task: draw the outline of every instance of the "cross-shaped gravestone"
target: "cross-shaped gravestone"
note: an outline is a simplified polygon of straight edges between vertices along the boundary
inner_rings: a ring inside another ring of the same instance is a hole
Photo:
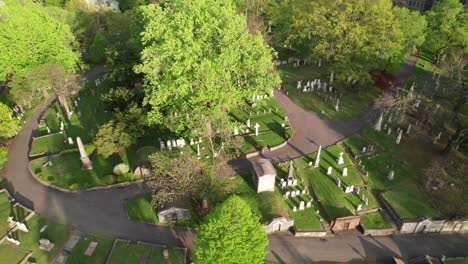
[[[257,123],[256,122],[255,129],[255,136],[258,136],[258,132],[260,125]]]

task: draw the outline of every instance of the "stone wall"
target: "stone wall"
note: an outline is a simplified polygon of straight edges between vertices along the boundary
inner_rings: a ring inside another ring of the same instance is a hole
[[[468,219],[460,220],[462,219],[458,220],[449,220],[444,223],[440,231],[440,232],[449,233],[455,232],[458,233],[467,233],[468,231]]]
[[[378,236],[384,236],[391,235],[395,233],[395,229],[391,228],[379,229],[367,229],[363,226],[362,225],[363,230],[363,234],[365,235]]]
[[[294,224],[294,220],[292,219],[288,219],[284,217],[278,217],[280,218],[275,218],[268,224],[263,225],[263,227],[265,230],[267,234],[279,231],[288,231]]]
[[[295,230],[294,235],[296,237],[323,237],[327,235],[327,233],[325,230],[321,230],[315,231],[311,230],[305,231],[307,230]]]

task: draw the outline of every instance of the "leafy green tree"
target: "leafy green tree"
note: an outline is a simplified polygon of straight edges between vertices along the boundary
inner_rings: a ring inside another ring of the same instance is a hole
[[[424,43],[426,34],[427,26],[427,21],[424,15],[423,15],[418,11],[414,10],[410,10],[405,7],[395,7],[394,10],[396,18],[399,24],[400,29],[403,33],[405,46],[411,51],[416,47],[420,47]]]
[[[206,175],[203,171],[203,163],[190,151],[185,151],[180,153],[175,151],[168,151],[160,152],[158,151],[148,157],[152,167],[153,176],[146,181],[146,183],[153,191],[153,195],[152,204],[157,207],[162,206],[167,203],[169,203],[183,199],[189,199],[194,192],[196,192]]]
[[[230,109],[238,105],[242,100],[252,98],[253,94],[269,93],[280,81],[272,62],[274,51],[265,45],[261,33],[253,36],[247,32],[245,18],[238,14],[229,0],[176,0],[165,3],[164,7],[156,5],[142,6],[143,15],[147,22],[142,34],[144,47],[142,54],[142,63],[136,67],[137,72],[145,75],[146,96],[145,101],[151,108],[148,114],[148,121],[153,124],[166,124],[173,132],[195,135],[202,135],[202,131],[207,131],[206,136],[211,137],[211,129],[204,129],[205,125],[210,126],[212,116],[216,113],[227,113]]]
[[[294,47],[302,47],[309,50],[308,56],[317,59],[330,59],[342,73],[341,78],[346,78],[348,74],[354,74],[358,72],[364,72],[359,68],[365,66],[355,62],[360,59],[368,57],[370,59],[388,58],[400,52],[402,47],[401,42],[402,34],[392,10],[392,2],[388,0],[318,0],[314,1],[303,0],[295,2],[292,8],[293,15],[288,42]],[[374,67],[369,59],[364,65]]]
[[[14,117],[13,116],[13,111],[6,105],[2,103],[0,103],[0,138],[2,141],[11,137],[15,136],[19,128],[18,120]]]
[[[468,13],[461,2],[458,0],[446,0],[437,3],[427,14],[428,28],[425,45],[431,50],[435,52],[435,63],[438,64],[442,51],[447,48],[452,47],[461,47],[467,51],[468,47]]]
[[[127,112],[117,112],[114,118],[107,123],[100,127],[95,139],[95,144],[99,154],[106,158],[115,153],[119,153],[136,142],[138,138],[142,136],[146,122],[143,110],[136,105],[132,105]]]
[[[45,1],[45,6],[52,6],[63,7],[65,3],[65,1],[63,0],[45,0],[44,3]]]
[[[21,75],[26,71],[35,66],[47,63],[55,63],[63,66],[68,70],[73,68],[78,60],[78,55],[72,50],[75,46],[75,40],[69,26],[58,21],[47,14],[44,7],[31,1],[23,1],[5,0],[5,5],[0,8],[0,16],[3,20],[0,24],[0,68],[6,73],[13,73]]]
[[[106,55],[106,49],[109,45],[109,41],[107,39],[101,32],[97,32],[93,40],[93,41],[89,47],[89,51],[90,59],[93,63],[101,63],[105,61]]]
[[[250,206],[241,197],[233,196],[215,208],[213,212],[209,214],[204,222],[201,226],[195,242],[196,247],[195,252],[196,262],[201,264],[206,263],[247,263],[251,264],[258,263],[264,263],[264,258],[266,254],[265,248],[268,242],[265,232],[258,219],[256,219],[252,213]]]
[[[7,161],[7,157],[8,153],[6,148],[2,147],[0,147],[0,169],[3,168],[3,164]],[[1,177],[0,179],[0,184],[1,182]]]
[[[107,111],[123,111],[129,107],[136,97],[136,96],[135,92],[124,87],[118,87],[116,88],[111,88],[109,92],[101,96],[101,100],[104,104]]]
[[[148,4],[149,1],[147,0],[120,0],[119,2],[119,6],[120,10],[124,11],[138,7],[144,5]]]

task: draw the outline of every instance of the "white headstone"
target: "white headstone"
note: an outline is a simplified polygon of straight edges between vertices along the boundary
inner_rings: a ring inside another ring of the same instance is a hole
[[[293,186],[297,186],[297,180],[295,178],[293,181]]]
[[[312,204],[310,201],[306,203],[306,207],[309,208],[313,205]]]
[[[297,211],[297,207],[295,205],[293,208],[293,212],[296,212]]]
[[[377,122],[375,126],[374,127],[375,130],[377,131],[381,131],[381,129],[383,118],[383,113],[381,113]]]
[[[87,154],[83,144],[80,137],[77,137],[76,140],[79,150],[80,154],[80,158],[82,162],[82,170],[90,170],[94,167],[92,167],[92,163]]]
[[[304,201],[301,201],[299,205],[299,210],[304,210],[305,206],[305,205]]]
[[[287,191],[285,195],[287,196],[285,197],[290,197],[291,192],[289,191]]]
[[[249,118],[247,121],[247,127],[250,127],[251,125],[251,121]]]
[[[339,178],[336,178],[336,183],[338,187],[341,187],[341,182]]]
[[[167,143],[167,147],[170,151],[172,148],[172,144],[170,140],[168,140]]]
[[[68,141],[69,145],[73,145],[74,143],[73,139],[70,137],[68,137]]]
[[[344,153],[342,151],[341,153],[340,151],[339,156],[337,160],[338,165],[340,165],[344,164],[344,160],[343,157]]]
[[[362,207],[362,204],[359,204],[357,207],[357,211],[360,211]]]
[[[399,130],[399,133],[396,140],[396,144],[400,144],[401,138],[402,138],[402,134],[403,130],[401,130],[403,129]]]
[[[394,178],[394,172],[395,171],[391,170],[388,175],[388,178],[391,182]]]
[[[327,175],[331,175],[332,173],[332,168],[330,165],[327,170]]]
[[[335,111],[339,111],[339,98],[337,98],[337,101],[335,107]]]
[[[258,132],[260,125],[257,123],[256,122],[255,129],[255,136],[258,136]]]
[[[281,184],[281,187],[284,188],[288,185],[287,184],[284,180]]]
[[[411,130],[411,126],[413,125],[409,124],[407,129],[406,134],[410,134]]]
[[[234,134],[235,136],[239,135],[239,131],[237,127],[235,127],[234,130]]]
[[[294,169],[293,161],[291,159],[290,164],[288,171],[288,179],[292,179],[291,180],[293,179]]]
[[[165,146],[163,141],[160,141],[160,149],[161,151],[165,149]]]
[[[344,177],[348,176],[348,168],[344,168],[342,174],[342,176],[346,176]]]
[[[25,224],[20,222],[16,222],[16,225],[18,228],[20,230],[27,233],[28,231],[29,233],[29,231]]]

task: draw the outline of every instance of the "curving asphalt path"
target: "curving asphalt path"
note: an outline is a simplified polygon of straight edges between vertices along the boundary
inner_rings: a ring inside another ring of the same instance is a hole
[[[126,187],[95,191],[85,191],[71,194],[48,188],[38,182],[30,173],[28,168],[29,162],[28,154],[31,143],[31,135],[38,125],[40,114],[46,107],[40,109],[25,123],[24,127],[14,140],[10,147],[8,158],[2,173],[6,177],[7,188],[20,203],[34,210],[43,217],[63,223],[84,232],[88,232],[109,237],[116,237],[162,244],[170,246],[184,246],[192,249],[196,231],[191,229],[152,225],[128,220],[124,209],[125,199],[150,192],[143,184],[134,184]],[[335,121],[323,119],[312,113],[306,111],[297,106],[283,94],[277,92],[276,96],[284,108],[295,131],[294,135],[287,146],[281,149],[264,155],[276,162],[296,157],[316,151],[317,145],[328,146],[366,127],[372,119],[372,111],[360,118],[350,121]],[[270,245],[268,249],[271,255],[278,260],[282,259],[297,263],[321,260],[330,260],[339,261],[348,260],[357,254],[348,254],[355,246],[356,237],[341,238],[339,237],[327,239],[327,244],[315,239],[296,239],[283,234],[270,236]],[[376,255],[388,258],[388,254],[379,255],[380,251],[372,247],[358,253],[361,258]],[[420,247],[431,244],[435,238],[423,236],[423,239],[413,239]],[[246,168],[249,164],[248,160],[233,161],[233,167]],[[87,74],[88,79],[95,78],[102,69]],[[446,242],[444,247],[458,248],[458,244]],[[393,240],[396,245],[402,247],[406,244],[398,240]],[[408,70],[412,70],[412,66],[408,63],[405,73],[409,77]],[[468,237],[461,236],[465,246],[468,241]],[[312,246],[315,250],[307,250]],[[383,246],[388,242],[383,241]],[[387,246],[392,247],[393,243]],[[411,237],[407,238],[412,241]]]

